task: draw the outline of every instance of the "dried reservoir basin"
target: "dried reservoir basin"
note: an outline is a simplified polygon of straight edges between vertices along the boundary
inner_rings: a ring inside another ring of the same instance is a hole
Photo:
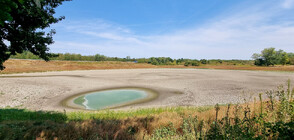
[[[263,92],[271,89],[275,89],[279,85],[285,85],[288,79],[294,82],[294,72],[275,72],[257,71],[223,70],[195,69],[121,69],[119,70],[96,70],[74,71],[49,72],[0,75],[0,107],[17,107],[38,110],[57,110],[62,111],[64,110],[73,111],[77,109],[75,107],[64,105],[63,101],[73,97],[75,98],[86,94],[107,89],[128,88],[135,88],[150,89],[157,93],[157,97],[152,99],[128,104],[123,103],[118,106],[121,109],[153,107],[176,106],[196,106],[222,104],[243,102],[244,98],[253,100],[252,96],[257,93]]]

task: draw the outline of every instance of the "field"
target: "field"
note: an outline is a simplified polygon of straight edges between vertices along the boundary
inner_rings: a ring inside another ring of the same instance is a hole
[[[182,66],[158,66],[128,62],[90,62],[56,61],[47,62],[36,60],[10,60],[5,63],[7,68],[0,76],[0,139],[224,139],[228,138],[233,139],[290,139],[294,133],[293,89],[287,79],[294,81],[294,76],[290,66],[262,67],[229,65],[188,67]],[[112,110],[93,111],[77,110],[62,105],[62,101],[73,95],[85,92],[118,87],[135,87],[151,89],[159,94],[158,98],[148,102],[136,104]],[[235,69],[233,70],[216,70],[218,69]],[[283,84],[285,87],[276,87]],[[283,72],[284,69],[291,72]]]
[[[154,65],[143,63],[124,62],[112,61],[87,62],[79,61],[51,61],[47,62],[40,60],[26,60],[10,59],[3,64],[7,67],[4,71],[0,71],[0,74],[19,73],[35,72],[56,71],[61,71],[80,70],[84,70],[107,69],[124,69],[147,68],[188,68],[211,69],[220,69],[243,70],[250,70],[273,71],[294,71],[294,65],[286,66],[279,66],[265,67],[250,65],[230,65],[225,63],[216,65],[209,65],[191,66],[187,67],[182,65]]]

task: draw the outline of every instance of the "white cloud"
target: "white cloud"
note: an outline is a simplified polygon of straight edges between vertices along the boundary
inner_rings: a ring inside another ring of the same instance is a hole
[[[100,53],[106,55],[124,57],[129,55],[133,57],[169,56],[175,58],[205,58],[212,59],[216,58],[225,59],[249,59],[253,53],[258,52],[267,47],[274,47],[288,51],[293,51],[294,43],[293,39],[294,33],[294,21],[280,21],[277,23],[272,22],[272,20],[279,20],[275,18],[288,11],[277,8],[276,3],[266,7],[255,7],[243,10],[244,11],[234,11],[232,14],[212,19],[208,22],[202,25],[193,27],[186,29],[178,29],[177,31],[170,33],[158,35],[136,35],[132,30],[119,25],[103,21],[104,20],[86,21],[65,24],[64,29],[75,34],[81,34],[83,38],[88,38],[89,42],[80,42],[80,39],[72,40],[72,42],[58,42],[52,46],[52,51],[61,51],[64,47],[63,51],[75,53],[90,54]],[[293,1],[287,2],[286,7],[292,4],[293,6]],[[63,46],[61,49],[58,45]]]
[[[126,41],[136,43],[140,43],[140,42],[137,38],[133,37],[129,37],[118,33],[105,32],[101,32],[85,31],[82,31],[78,32],[86,35],[94,36],[100,38],[108,39],[114,41]]]
[[[284,0],[283,4],[282,2],[282,7],[288,9],[293,7],[294,5],[294,0]]]

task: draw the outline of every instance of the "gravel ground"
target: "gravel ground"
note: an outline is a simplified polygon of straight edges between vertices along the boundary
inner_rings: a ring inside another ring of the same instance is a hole
[[[17,107],[35,110],[49,110],[62,111],[65,109],[69,111],[75,110],[61,105],[61,102],[68,97],[83,92],[112,88],[125,87],[137,87],[148,88],[157,91],[159,95],[158,98],[148,102],[131,105],[121,109],[167,106],[196,106],[232,103],[242,103],[244,99],[251,100],[257,93],[272,89],[276,89],[277,85],[286,85],[286,81],[290,79],[294,82],[294,73],[288,72],[243,71],[235,70],[219,70],[197,69],[121,69],[119,70],[99,70],[77,71],[48,72],[40,73],[30,73],[18,74],[0,75],[0,107]]]

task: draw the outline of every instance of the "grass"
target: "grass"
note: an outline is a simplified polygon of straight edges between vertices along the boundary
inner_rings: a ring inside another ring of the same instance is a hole
[[[259,101],[255,98],[254,102],[242,104],[233,104],[198,107],[177,107],[155,108],[120,111],[107,110],[92,112],[88,111],[78,112],[54,112],[32,111],[21,109],[16,109],[8,108],[0,109],[0,139],[157,139],[250,139],[290,139],[294,137],[294,88],[291,87],[289,80],[286,88],[279,86],[277,90],[271,90],[259,95]],[[267,95],[268,99],[262,99],[263,94]]]
[[[213,69],[246,70],[251,70],[274,71],[294,71],[294,65],[288,66],[281,66],[263,67],[251,65],[233,65],[226,63],[214,65],[209,65],[191,66],[187,67],[182,65],[154,65],[143,63],[124,62],[112,61],[89,62],[75,61],[53,61],[47,62],[40,60],[24,60],[10,59],[3,64],[7,67],[4,71],[0,71],[0,74],[22,73],[35,72],[58,71],[84,70],[110,69],[125,69],[148,68],[190,68],[209,69]]]
[[[150,68],[154,67],[152,65],[144,64],[138,64],[130,62],[89,62],[69,61],[51,61],[47,62],[40,60],[15,60],[11,59],[7,61],[3,64],[7,67],[4,71],[0,71],[1,74],[19,73],[34,72],[58,71],[63,71],[80,70],[84,70],[103,69],[120,69],[141,68]]]
[[[11,121],[43,121],[48,120],[56,122],[63,122],[67,120],[67,116],[58,112],[53,112],[35,111],[31,111],[23,109],[7,108],[3,109],[0,109],[0,122]]]
[[[123,119],[133,117],[142,117],[147,116],[151,114],[153,115],[157,115],[163,113],[171,113],[182,114],[186,112],[202,112],[212,109],[210,108],[214,108],[211,106],[207,106],[203,107],[176,107],[156,108],[149,108],[141,109],[126,111],[118,111],[108,110],[93,112],[92,111],[88,112],[83,111],[77,112],[71,112],[67,113],[67,116],[69,120],[73,120],[77,121],[93,119]]]

